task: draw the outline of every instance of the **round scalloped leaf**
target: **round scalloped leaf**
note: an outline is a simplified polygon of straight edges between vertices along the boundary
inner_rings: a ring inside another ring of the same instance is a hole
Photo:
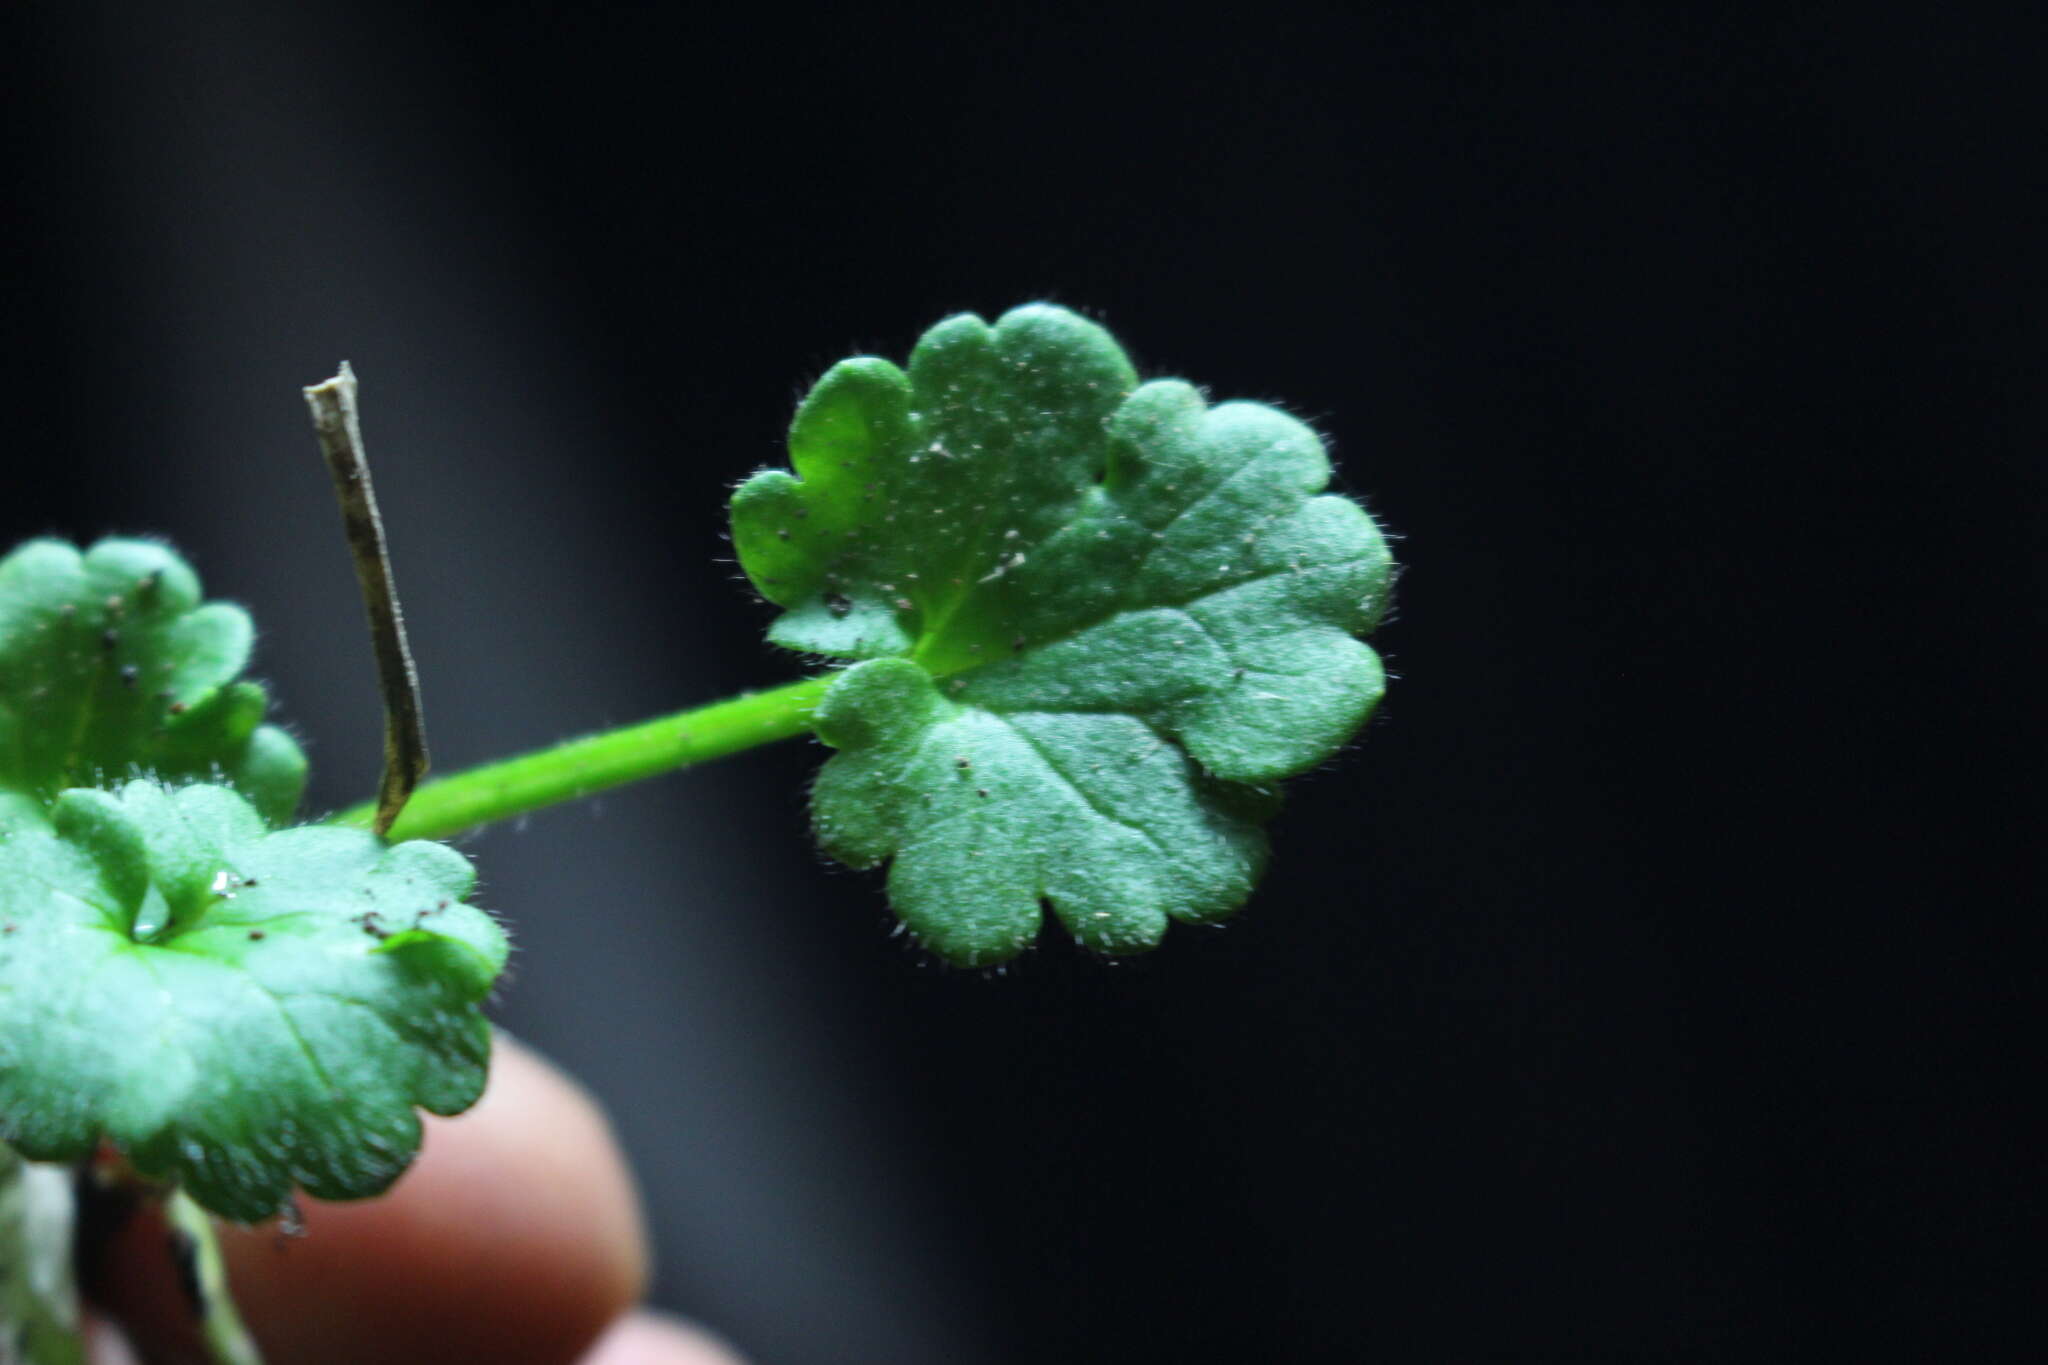
[[[1328,758],[1367,718],[1385,682],[1376,654],[1360,641],[1384,610],[1393,570],[1381,532],[1359,504],[1325,492],[1331,470],[1320,441],[1304,424],[1264,404],[1213,406],[1178,380],[1141,384],[1104,330],[1058,307],[1015,309],[993,327],[970,315],[944,321],[919,342],[907,373],[874,357],[846,361],[826,374],[801,405],[789,437],[793,470],[758,473],[733,498],[734,543],[755,586],[784,609],[770,639],[807,652],[863,660],[830,687],[816,716],[819,737],[838,748],[814,791],[813,818],[826,849],[856,867],[891,860],[891,903],[924,944],[956,963],[998,962],[1031,942],[1048,903],[1079,941],[1106,952],[1152,946],[1172,919],[1211,921],[1243,902],[1261,871],[1273,783]]]
[[[109,786],[137,776],[226,782],[247,796],[273,825],[288,821],[304,787],[307,766],[298,746],[284,731],[261,723],[268,702],[261,686],[237,679],[247,662],[253,634],[246,612],[228,603],[202,603],[199,580],[181,558],[161,544],[133,539],[104,539],[84,552],[58,539],[29,541],[0,561],[0,792],[24,794],[45,805],[68,787]]]
[[[108,1137],[145,1176],[179,1181],[209,1210],[240,1221],[259,1221],[281,1209],[295,1185],[322,1199],[379,1194],[405,1169],[421,1139],[416,1106],[438,1114],[460,1112],[482,1093],[491,1039],[478,1007],[506,960],[506,938],[491,917],[465,901],[474,877],[466,858],[445,846],[417,841],[388,847],[369,832],[324,826],[271,832],[248,802],[229,788],[132,782],[116,791],[70,790],[57,799],[46,822],[18,819],[0,841],[9,876],[0,880],[0,1137],[37,1160],[76,1160]]]

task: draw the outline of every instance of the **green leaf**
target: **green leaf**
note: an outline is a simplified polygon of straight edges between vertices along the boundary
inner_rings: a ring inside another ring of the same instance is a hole
[[[856,867],[890,861],[890,900],[921,942],[956,963],[1007,959],[1035,938],[1047,902],[1079,941],[1106,953],[1155,945],[1170,919],[1213,921],[1246,899],[1263,865],[1274,782],[1327,759],[1366,719],[1384,687],[1378,656],[1356,638],[1375,626],[1388,596],[1392,566],[1380,531],[1358,503],[1325,492],[1331,468],[1314,432],[1274,408],[1240,401],[1213,407],[1181,381],[1139,383],[1120,349],[1104,330],[1058,307],[1017,308],[995,325],[955,316],[924,335],[906,373],[880,358],[849,359],[826,373],[800,406],[789,439],[794,472],[763,471],[733,497],[734,544],[756,588],[784,609],[769,637],[791,649],[858,660],[822,698],[815,728],[836,749],[813,793],[813,820],[828,851]]]
[[[507,942],[494,920],[465,901],[474,877],[466,858],[443,845],[415,842],[389,847],[365,831],[319,826],[271,832],[248,802],[226,787],[132,782],[116,791],[63,792],[46,821],[19,817],[0,840],[0,1137],[36,1160],[78,1159],[110,1137],[144,1175],[181,1182],[203,1205],[226,1217],[255,1222],[278,1211],[296,1184],[320,1199],[358,1198],[381,1192],[406,1167],[420,1140],[417,1106],[446,1115],[474,1102],[484,1083],[490,1035],[477,1007],[505,961]]]
[[[22,1365],[83,1365],[86,1355],[72,1265],[72,1249],[75,1208],[70,1173],[66,1168],[31,1165],[0,1143],[0,1362],[18,1362]]]
[[[247,614],[231,604],[202,602],[199,581],[171,550],[150,541],[106,538],[83,553],[61,540],[28,541],[0,562],[0,794],[23,796],[45,806],[67,787],[107,787],[139,775],[227,782],[248,797],[273,825],[288,821],[305,784],[306,764],[297,744],[281,729],[261,724],[267,702],[261,686],[237,679],[248,659],[253,633]]]

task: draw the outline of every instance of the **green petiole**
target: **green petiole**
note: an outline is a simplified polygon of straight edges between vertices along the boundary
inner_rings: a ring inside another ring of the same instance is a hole
[[[222,1254],[208,1213],[182,1189],[172,1189],[164,1204],[164,1218],[171,1229],[173,1248],[198,1326],[200,1339],[210,1365],[263,1365],[263,1358],[230,1296]]]
[[[387,835],[391,840],[444,839],[475,828],[809,732],[815,705],[836,674],[827,674],[562,743],[549,748],[429,781],[418,787]],[[375,820],[376,804],[368,801],[331,816],[331,823],[369,829]]]

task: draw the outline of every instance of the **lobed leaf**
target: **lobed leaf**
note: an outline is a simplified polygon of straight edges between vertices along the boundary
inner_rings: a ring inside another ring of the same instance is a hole
[[[321,825],[271,832],[249,801],[227,787],[133,781],[114,791],[66,790],[43,817],[21,810],[0,835],[0,944],[0,1137],[32,1159],[76,1160],[110,1137],[145,1176],[179,1181],[210,1210],[250,1222],[276,1213],[295,1184],[321,1199],[362,1198],[387,1188],[417,1151],[421,1129],[415,1108],[459,1113],[481,1094],[491,1040],[478,1007],[504,963],[508,945],[496,923],[466,901],[474,876],[465,857],[441,845],[415,842],[388,847],[368,832]]]
[[[791,471],[762,471],[733,496],[733,538],[755,587],[783,609],[769,638],[794,650],[860,661],[830,686],[815,718],[819,736],[837,749],[813,792],[813,820],[826,849],[857,868],[889,861],[891,903],[922,942],[952,961],[979,965],[1008,958],[1035,938],[1047,903],[1081,943],[1111,953],[1155,945],[1170,919],[1212,921],[1243,902],[1263,867],[1274,782],[1326,759],[1365,721],[1384,687],[1378,656],[1355,637],[1371,631],[1387,602],[1392,567],[1381,532],[1359,504],[1325,492],[1331,467],[1308,427],[1269,406],[1238,402],[1212,407],[1187,383],[1142,383],[1107,332],[1063,309],[1035,304],[988,323],[961,315],[926,333],[905,370],[868,356],[835,365],[803,400],[790,431]]]
[[[268,703],[260,685],[237,680],[248,659],[253,633],[247,614],[229,603],[202,603],[199,581],[182,559],[159,543],[105,538],[83,553],[61,540],[28,541],[0,561],[0,805],[8,795],[45,807],[67,788],[111,785],[137,776],[225,782],[247,796],[273,825],[288,821],[304,788],[307,766],[297,744],[281,729],[261,723]]]

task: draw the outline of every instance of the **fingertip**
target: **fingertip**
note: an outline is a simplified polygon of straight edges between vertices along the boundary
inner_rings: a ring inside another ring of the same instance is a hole
[[[580,1365],[745,1365],[744,1359],[729,1346],[696,1327],[659,1314],[638,1311],[619,1321],[598,1342]]]
[[[648,1271],[647,1243],[636,1192],[608,1122],[588,1092],[526,1048],[500,1035],[485,1096],[469,1112],[451,1119],[427,1118],[421,1156],[385,1197],[346,1204],[303,1200],[304,1234],[288,1237],[274,1226],[222,1229],[221,1243],[233,1292],[244,1318],[271,1359],[325,1365],[332,1363],[475,1360],[515,1365],[569,1365],[642,1296]],[[115,1238],[106,1292],[139,1343],[174,1342],[190,1334],[156,1218],[145,1216]]]
[[[223,1245],[251,1327],[278,1358],[313,1362],[388,1359],[394,1342],[420,1360],[571,1361],[643,1294],[649,1263],[636,1192],[607,1120],[584,1088],[521,1045],[500,1034],[487,1093],[473,1109],[455,1119],[428,1118],[421,1158],[386,1197],[362,1203],[307,1205],[303,1238],[284,1238],[267,1229],[236,1230]]]
[[[96,1316],[88,1316],[85,1323],[86,1355],[92,1365],[141,1365],[140,1358],[124,1334],[111,1322]]]

